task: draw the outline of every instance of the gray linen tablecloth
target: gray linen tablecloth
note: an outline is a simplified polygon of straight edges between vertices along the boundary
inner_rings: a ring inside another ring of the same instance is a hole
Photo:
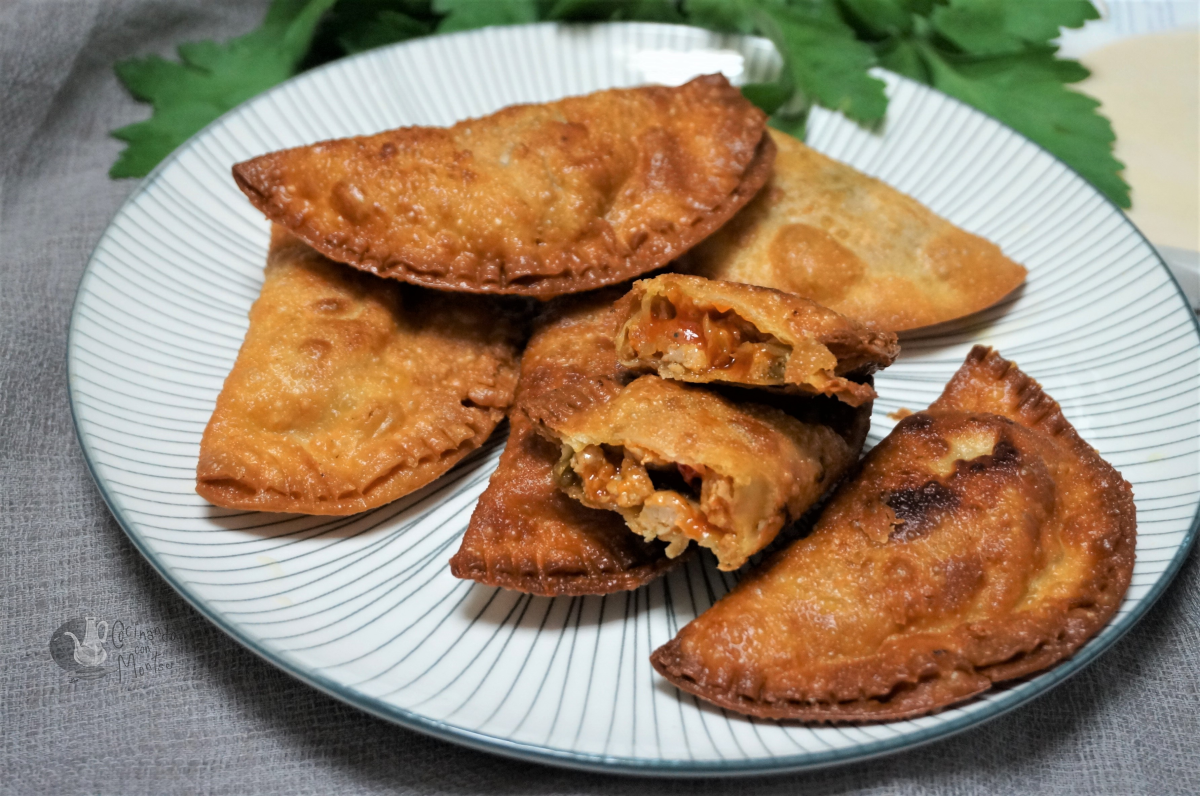
[[[1174,585],[1143,622],[1094,665],[1036,703],[945,742],[871,762],[807,774],[736,781],[653,781],[568,772],[470,751],[384,723],[314,691],[252,655],[206,622],[164,583],[137,553],[107,510],[88,474],[72,429],[64,377],[69,309],[90,250],[135,182],[114,182],[105,175],[120,146],[106,131],[146,115],[121,89],[110,68],[118,58],[145,52],[167,53],[180,40],[232,36],[258,24],[265,3],[166,0],[0,2],[0,511],[0,747],[0,792],[15,794],[254,793],[258,794],[461,793],[935,793],[1200,793],[1200,571],[1193,556]],[[141,632],[145,665],[132,680],[71,680],[50,656],[50,637],[65,621],[92,613]]]

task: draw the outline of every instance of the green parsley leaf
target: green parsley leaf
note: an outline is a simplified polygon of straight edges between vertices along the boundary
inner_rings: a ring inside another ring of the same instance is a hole
[[[773,114],[791,99],[794,89],[790,80],[785,79],[780,81],[771,83],[754,83],[742,85],[741,93],[752,103],[768,114]]]
[[[930,17],[935,29],[965,52],[976,55],[1005,54],[1023,51],[1026,45],[1045,45],[1060,35],[1060,27],[1077,28],[1089,20],[1098,19],[1100,15],[1089,0],[950,0],[948,5],[935,8]]]
[[[1077,62],[1055,58],[1053,48],[1037,48],[1010,55],[989,57],[947,55],[926,44],[921,44],[921,51],[935,87],[989,114],[1039,144],[1078,172],[1115,203],[1124,208],[1130,207],[1129,187],[1119,175],[1124,166],[1111,154],[1115,135],[1108,120],[1097,112],[1099,102],[1066,86],[1087,76],[1089,72]]]
[[[867,71],[875,62],[875,55],[870,46],[856,39],[853,32],[827,4],[810,3],[785,9],[764,6],[757,10],[758,29],[771,39],[784,58],[784,73],[804,99],[844,113],[847,117],[866,125],[874,124],[883,118],[887,105],[884,82],[869,75]]]
[[[337,38],[337,42],[348,55],[430,34],[433,28],[426,23],[399,12],[383,10],[373,19],[360,21],[357,25],[348,26]]]
[[[690,24],[722,32],[753,33],[755,29],[753,10],[749,3],[738,0],[684,0],[683,9]]]
[[[433,9],[435,13],[446,15],[436,28],[438,33],[455,32],[490,26],[528,23],[538,21],[538,10],[536,0],[434,0]]]
[[[879,62],[882,67],[924,84],[930,84],[932,79],[922,57],[916,42],[910,39],[900,38],[885,43],[879,50]]]
[[[786,0],[683,0],[682,9],[689,24],[721,32],[751,34],[757,31],[756,13],[759,8],[770,6],[783,9],[787,4]]]
[[[684,19],[675,6],[674,0],[556,0],[541,17],[547,20],[578,21],[610,21],[631,20],[676,23],[682,23]]]
[[[433,15],[430,0],[338,0],[322,22],[304,65],[306,67],[332,60],[342,55],[360,52],[380,46],[403,41],[432,33],[436,19]]]
[[[221,45],[207,40],[180,45],[178,50],[182,63],[172,62],[155,55],[121,61],[114,67],[118,77],[135,98],[153,105],[153,114],[149,119],[114,130],[111,135],[129,144],[108,173],[115,178],[144,176],[177,146],[227,110],[291,76],[308,50],[319,19],[335,0],[274,0],[261,27]]]
[[[908,33],[913,29],[913,14],[905,0],[839,0],[847,20],[860,34],[860,38],[875,38]]]

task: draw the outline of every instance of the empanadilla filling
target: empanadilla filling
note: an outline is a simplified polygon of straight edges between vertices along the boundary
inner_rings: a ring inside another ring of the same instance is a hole
[[[653,376],[642,376],[609,401],[577,412],[558,412],[553,394],[531,410],[543,434],[562,445],[562,456],[554,472],[559,488],[586,506],[620,512],[631,530],[645,538],[668,542],[667,556],[678,556],[692,541],[713,551],[722,570],[734,570],[772,541],[780,529],[814,504],[853,462],[857,452],[834,430],[824,425],[804,423],[772,408],[755,405],[735,405],[714,394]]]
[[[627,517],[630,528],[648,540],[657,539],[668,542],[667,556],[679,556],[693,540],[710,549],[719,549],[728,529],[708,520],[710,516],[728,521],[736,514],[754,510],[747,505],[739,512],[729,503],[735,492],[732,480],[704,466],[697,468],[664,460],[650,451],[631,446],[588,445],[577,451],[568,446],[554,473],[559,487],[587,505],[617,511],[638,509]]]
[[[622,365],[635,370],[650,370],[665,378],[701,383],[722,382],[744,386],[774,388],[796,393],[832,395],[856,407],[874,397],[874,389],[862,382],[865,376],[892,363],[899,351],[894,335],[875,332],[803,298],[767,289],[676,274],[669,274],[638,282],[619,306],[624,317],[615,342]]]
[[[764,334],[732,310],[720,311],[712,305],[700,306],[685,295],[677,295],[673,299],[658,295],[650,298],[648,311],[639,314],[626,328],[629,344],[639,359],[653,359],[666,367],[691,375],[719,374],[728,380],[757,385],[783,386],[792,348],[771,335]],[[831,354],[824,357],[826,368],[817,374],[817,380],[826,384],[829,380],[828,371],[836,362]]]

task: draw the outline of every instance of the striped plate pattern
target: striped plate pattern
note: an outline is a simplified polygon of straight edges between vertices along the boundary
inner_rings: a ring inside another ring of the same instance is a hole
[[[411,124],[443,125],[515,103],[651,82],[675,83],[718,69],[737,81],[764,79],[780,66],[765,41],[660,24],[505,27],[423,40],[367,53],[305,74],[236,109],[201,132],[146,180],[102,236],[78,292],[69,341],[70,392],[79,438],[101,491],[129,536],[166,579],[211,620],[266,659],[336,697],[402,724],[478,748],[561,765],[673,775],[777,771],[859,759],[950,734],[1019,705],[1085,665],[1141,617],[1178,568],[1194,538],[1200,480],[1200,348],[1195,318],[1152,248],[1122,214],[1068,168],[1011,130],[939,93],[888,74],[890,115],[882,134],[867,132],[831,113],[816,112],[809,132],[812,145],[904,190],[963,227],[985,235],[1030,269],[1028,285],[1002,305],[949,327],[909,337],[900,361],[879,378],[873,444],[893,426],[887,412],[928,405],[974,343],[991,344],[1042,381],[1084,436],[1135,485],[1140,531],[1133,585],[1117,619],[1067,664],[933,717],[860,727],[808,727],[748,719],[705,705],[665,684],[648,665],[648,654],[731,587],[736,577],[699,561],[635,592],[592,598],[537,598],[455,580],[446,566],[503,446],[496,438],[438,482],[385,508],[342,519],[263,514],[213,508],[192,492],[200,436],[246,330],[248,309],[259,289],[269,226],[233,186],[232,163],[277,148]]]

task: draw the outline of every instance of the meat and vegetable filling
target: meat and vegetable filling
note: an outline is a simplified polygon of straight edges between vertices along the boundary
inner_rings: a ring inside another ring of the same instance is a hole
[[[830,395],[857,407],[874,398],[873,388],[864,382],[871,373],[892,363],[899,350],[894,335],[876,332],[803,298],[773,290],[679,274],[668,274],[638,282],[617,307],[622,320],[614,343],[622,365],[630,369],[653,372],[662,377],[696,383],[720,382],[806,394]]]
[[[730,308],[723,311],[712,305],[700,306],[678,290],[666,295],[649,296],[647,302],[649,307],[631,320],[626,329],[629,343],[637,357],[642,360],[652,360],[668,367],[674,365],[693,375],[720,373],[721,379],[746,384],[780,386],[785,384],[785,371],[792,348],[771,335],[763,333]],[[836,359],[830,355],[831,365],[836,365]]]
[[[659,539],[668,543],[666,553],[671,559],[681,554],[692,540],[717,552],[719,557],[736,541],[723,542],[733,524],[730,504],[733,493],[732,479],[720,476],[703,465],[696,467],[666,461],[645,450],[621,446],[589,445],[578,451],[564,445],[563,457],[554,473],[560,488],[589,507],[617,511],[624,516],[629,527],[648,541]],[[722,524],[710,522],[710,517]]]

